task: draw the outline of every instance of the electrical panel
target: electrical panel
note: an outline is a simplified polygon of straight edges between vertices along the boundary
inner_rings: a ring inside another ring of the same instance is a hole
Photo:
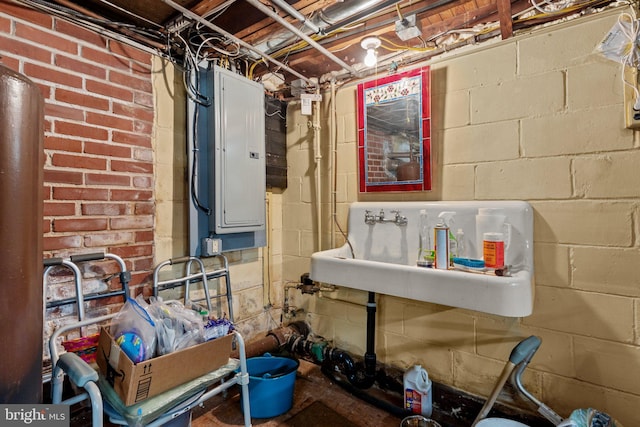
[[[263,86],[227,70],[214,67],[214,104],[215,116],[212,142],[214,147],[209,146],[209,164],[214,166],[209,172],[209,199],[214,201],[214,214],[209,221],[209,230],[216,234],[224,234],[259,230],[265,227],[266,170],[265,159],[265,136],[264,91]]]
[[[189,128],[187,153],[189,166],[189,254],[193,256],[212,256],[220,252],[258,247],[266,245],[266,188],[264,87],[258,83],[252,81],[237,73],[215,66],[206,65],[193,72],[188,80],[190,93],[187,108]]]

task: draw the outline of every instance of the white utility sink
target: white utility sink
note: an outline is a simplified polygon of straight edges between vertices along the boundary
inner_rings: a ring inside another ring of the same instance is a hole
[[[338,248],[314,253],[311,258],[310,277],[315,281],[405,298],[511,317],[529,316],[532,312],[534,288],[533,275],[533,213],[530,205],[522,201],[461,201],[457,202],[359,202],[351,204],[348,221],[348,238],[353,248],[354,257],[348,244]],[[431,229],[437,222],[438,214],[444,211],[457,212],[451,227],[454,234],[460,228],[464,231],[468,258],[481,258],[481,250],[476,242],[476,217],[479,208],[502,208],[511,226],[511,240],[505,255],[505,265],[510,265],[510,277],[454,270],[441,270],[416,266],[419,244],[419,224],[420,210],[426,209]],[[407,218],[405,226],[394,222],[365,223],[365,213],[377,215],[383,210],[385,219],[393,219],[395,214],[390,211],[399,211],[399,216]]]

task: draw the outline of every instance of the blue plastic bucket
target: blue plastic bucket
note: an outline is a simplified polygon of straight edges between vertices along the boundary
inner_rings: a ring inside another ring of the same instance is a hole
[[[282,414],[290,410],[292,406],[295,380],[299,362],[293,359],[282,357],[274,357],[267,353],[262,357],[254,357],[247,359],[247,368],[249,376],[249,393],[250,413],[252,418],[271,418]]]

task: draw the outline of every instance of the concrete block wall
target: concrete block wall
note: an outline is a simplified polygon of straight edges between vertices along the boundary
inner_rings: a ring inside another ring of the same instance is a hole
[[[433,191],[426,193],[357,194],[355,86],[340,88],[337,95],[337,217],[345,229],[348,204],[357,200],[527,200],[534,208],[535,300],[533,315],[523,318],[504,318],[466,310],[382,296],[378,297],[377,352],[381,361],[404,368],[420,362],[436,380],[484,397],[488,396],[516,342],[532,333],[542,338],[542,345],[524,375],[526,389],[565,417],[575,408],[595,407],[611,414],[624,425],[640,425],[637,408],[640,403],[640,321],[639,276],[635,270],[640,253],[638,214],[640,198],[637,169],[638,135],[624,127],[622,66],[594,55],[594,49],[626,9],[619,9],[535,30],[506,41],[494,41],[458,50],[428,61],[432,68]],[[322,168],[322,236],[316,235],[313,149],[305,118],[292,104],[288,124],[289,188],[284,192],[283,255],[285,279],[293,280],[309,268],[309,238],[328,249],[330,170]],[[314,331],[356,354],[365,353],[365,295],[343,288],[317,297],[296,295],[296,304],[304,308]],[[328,129],[322,139],[323,151],[328,144]],[[336,232],[335,246],[342,245],[343,238]]]

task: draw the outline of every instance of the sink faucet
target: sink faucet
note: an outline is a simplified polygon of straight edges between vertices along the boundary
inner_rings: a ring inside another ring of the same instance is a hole
[[[390,222],[394,223],[399,226],[403,226],[407,225],[408,220],[405,216],[401,215],[399,210],[391,210],[391,213],[395,216],[392,218],[385,218],[385,213],[383,209],[381,209],[378,215],[373,214],[368,210],[365,211],[365,224],[372,225],[376,223],[385,223]]]

